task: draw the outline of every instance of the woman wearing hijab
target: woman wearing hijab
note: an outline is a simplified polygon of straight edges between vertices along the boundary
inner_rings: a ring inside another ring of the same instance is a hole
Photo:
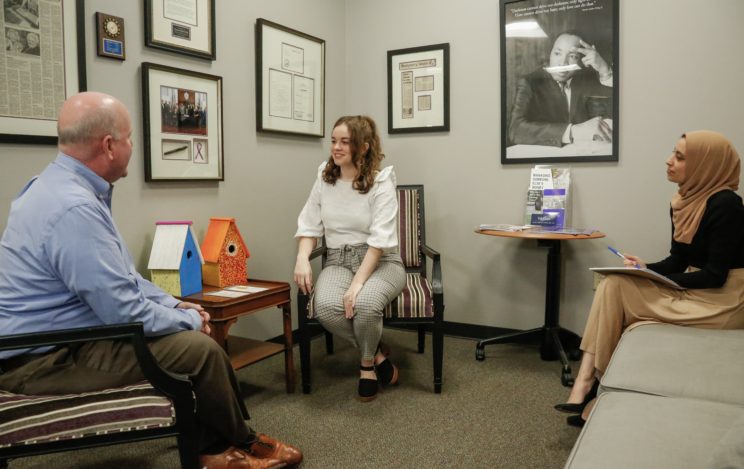
[[[583,358],[567,403],[555,405],[556,409],[568,413],[581,414],[596,394],[598,379],[605,371],[624,330],[641,322],[658,322],[712,329],[744,329],[744,208],[741,198],[734,191],[738,189],[740,170],[740,158],[729,140],[719,133],[710,131],[687,132],[679,139],[666,163],[668,180],[679,185],[671,201],[672,237],[670,255],[664,260],[648,264],[636,256],[625,254],[626,264],[644,267],[666,276],[687,289],[676,290],[647,279],[624,275],[609,275],[598,285],[581,344]],[[572,415],[567,420],[570,425],[581,426],[585,419],[580,415]]]

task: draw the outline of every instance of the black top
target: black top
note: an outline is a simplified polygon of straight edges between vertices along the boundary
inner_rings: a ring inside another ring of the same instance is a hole
[[[674,240],[674,226],[672,222],[672,240],[670,254],[666,259],[647,265],[649,269],[666,276],[686,288],[717,288],[723,286],[727,278],[729,269],[744,268],[744,208],[741,197],[731,190],[724,190],[711,196],[706,203],[706,208],[697,231],[694,236],[691,244],[680,243]],[[699,271],[684,273],[688,266],[698,267]]]

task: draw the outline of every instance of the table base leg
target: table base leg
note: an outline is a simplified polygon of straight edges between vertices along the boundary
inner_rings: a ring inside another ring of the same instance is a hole
[[[559,327],[550,327],[544,326],[534,329],[510,333],[499,336],[486,339],[479,341],[476,346],[476,360],[481,361],[485,361],[485,346],[490,344],[509,343],[521,340],[540,338],[541,342],[540,354],[542,359],[547,361],[559,359],[562,365],[561,381],[564,386],[573,386],[574,380],[569,362],[569,357],[564,348],[563,342],[577,342],[577,336],[571,332]],[[577,358],[575,353],[570,353],[571,358]]]

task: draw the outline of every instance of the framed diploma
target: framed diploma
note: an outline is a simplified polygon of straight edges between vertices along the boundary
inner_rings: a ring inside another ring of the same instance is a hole
[[[145,42],[146,46],[206,59],[212,60],[216,59],[215,32],[215,8],[216,0],[145,0]]]
[[[223,162],[222,77],[150,63],[142,63],[143,112],[145,157],[145,181],[185,181],[224,180]]]
[[[260,18],[256,22],[256,97],[257,131],[271,132],[319,137],[324,137],[325,41],[309,35]]]
[[[388,83],[388,132],[392,134],[399,133],[430,132],[449,131],[449,43],[387,51]]]
[[[574,1],[546,3],[541,0],[500,0],[501,88],[501,164],[618,161],[619,71],[618,8],[619,0],[593,0],[589,2]]]
[[[0,117],[0,142],[7,143],[57,144],[57,114],[60,107],[67,98],[86,89],[85,34],[84,0],[39,0],[34,2],[28,1],[4,1],[4,14],[0,19],[6,46],[0,48]]]

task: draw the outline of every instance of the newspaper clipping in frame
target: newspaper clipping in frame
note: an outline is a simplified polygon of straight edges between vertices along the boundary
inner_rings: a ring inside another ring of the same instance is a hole
[[[2,56],[0,60],[0,117],[25,118],[54,121],[57,117],[57,111],[66,97],[64,46],[63,3],[58,0],[2,0],[3,14],[0,18],[0,25],[3,33]]]

